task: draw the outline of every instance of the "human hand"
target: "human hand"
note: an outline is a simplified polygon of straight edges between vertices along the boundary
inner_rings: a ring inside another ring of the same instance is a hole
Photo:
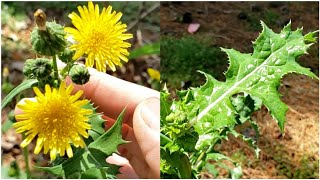
[[[106,120],[107,127],[111,127],[115,120],[121,112],[127,105],[126,111],[123,117],[123,123],[122,134],[124,139],[132,142],[120,146],[119,149],[120,155],[126,158],[126,159],[116,155],[111,156],[107,160],[107,162],[123,166],[119,169],[120,173],[117,178],[160,178],[160,109],[159,92],[148,88],[131,83],[97,71],[95,69],[89,68],[90,75],[91,73],[90,81],[84,85],[74,85],[73,94],[79,90],[84,90],[83,97],[91,100],[94,105],[98,107],[98,112],[103,112],[106,117],[107,121]],[[16,114],[21,114],[21,110],[16,108]],[[71,79],[67,79],[67,84],[71,83]]]

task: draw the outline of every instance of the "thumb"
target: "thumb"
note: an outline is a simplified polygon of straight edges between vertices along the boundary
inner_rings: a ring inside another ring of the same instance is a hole
[[[152,178],[160,178],[160,102],[159,98],[151,97],[153,98],[148,98],[139,103],[134,113],[133,120],[133,130],[136,138],[146,162],[150,168],[152,172]]]

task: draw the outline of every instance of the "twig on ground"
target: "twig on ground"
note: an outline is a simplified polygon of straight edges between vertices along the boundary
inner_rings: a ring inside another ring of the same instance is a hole
[[[306,117],[307,116],[297,111],[293,108],[291,106],[287,105],[290,111],[302,117],[303,118],[304,118]]]
[[[128,26],[127,31],[129,31],[140,22],[140,20],[144,18],[152,12],[158,8],[159,8],[160,4],[158,3],[157,3],[153,5],[149,10],[144,13],[142,13],[138,19],[133,22]]]

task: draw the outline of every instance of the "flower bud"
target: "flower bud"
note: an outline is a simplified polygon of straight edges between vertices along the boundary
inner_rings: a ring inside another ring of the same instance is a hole
[[[59,54],[59,59],[63,62],[67,63],[72,61],[72,57],[74,56],[75,52],[75,51],[69,49],[65,49],[62,53]]]
[[[23,70],[24,75],[28,77],[29,78],[37,78],[44,79],[50,76],[50,74],[52,71],[52,65],[50,60],[45,58],[38,58],[36,59],[29,59],[25,62]]]
[[[69,75],[70,75],[73,82],[79,85],[82,85],[88,82],[90,77],[90,75],[88,71],[85,67],[78,64],[77,64],[73,66],[72,67],[70,70]]]
[[[31,79],[36,77],[34,76],[33,72],[33,68],[35,59],[27,59],[25,63],[24,64],[23,70],[23,74],[27,77]]]
[[[45,58],[38,58],[35,60],[33,72],[36,77],[39,78],[45,78],[49,77],[51,72],[52,72],[52,65],[50,60]]]
[[[33,30],[31,34],[31,39],[32,49],[36,51],[39,54],[43,55],[52,56],[56,54],[58,54],[64,50],[67,44],[67,42],[64,37],[67,34],[65,34],[63,26],[60,25],[55,22],[46,22],[46,16],[44,12],[40,10],[37,10],[37,11],[34,15],[37,26]]]

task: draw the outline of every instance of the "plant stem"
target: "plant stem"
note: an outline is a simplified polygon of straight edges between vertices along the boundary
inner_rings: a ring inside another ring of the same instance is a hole
[[[54,74],[55,78],[58,82],[59,85],[60,83],[59,75],[57,65],[56,55],[53,55],[53,62]]]
[[[107,179],[107,177],[105,171],[102,169],[100,169],[100,173],[101,173],[103,179]]]
[[[31,179],[31,175],[29,167],[29,161],[28,157],[29,153],[28,152],[28,148],[27,147],[29,146],[27,146],[23,148],[23,153],[26,166],[26,171],[27,179]],[[25,135],[23,133],[23,139],[25,139]]]

